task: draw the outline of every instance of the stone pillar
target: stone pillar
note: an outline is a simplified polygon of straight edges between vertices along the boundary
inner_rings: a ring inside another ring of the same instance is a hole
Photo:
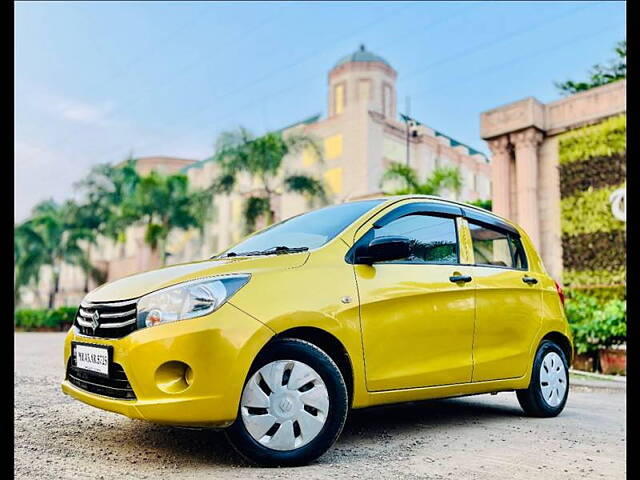
[[[510,134],[510,139],[515,147],[516,181],[517,185],[517,211],[518,223],[529,235],[536,249],[540,252],[540,229],[538,195],[538,148],[543,139],[543,134],[535,128],[531,127],[519,132]]]
[[[498,215],[508,218],[510,217],[510,186],[509,167],[511,159],[510,145],[508,136],[505,135],[488,141],[489,147],[492,153],[491,167],[492,171],[492,211]]]

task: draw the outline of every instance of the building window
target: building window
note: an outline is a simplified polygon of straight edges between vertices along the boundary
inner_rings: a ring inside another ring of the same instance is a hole
[[[358,92],[359,100],[364,102],[368,102],[369,101],[371,97],[370,80],[359,80],[358,88]]]
[[[302,162],[303,166],[307,167],[311,166],[317,162],[318,158],[316,152],[313,148],[309,147],[308,147],[303,150],[302,155]]]
[[[340,84],[335,86],[334,95],[334,111],[335,115],[339,115],[344,111],[345,101],[345,89],[344,84]]]
[[[383,88],[383,115],[386,117],[391,117],[393,112],[392,111],[392,91],[390,86],[384,83]]]
[[[343,138],[341,134],[337,134],[326,138],[324,141],[324,155],[327,160],[331,160],[337,158],[342,155],[343,145]]]
[[[340,194],[342,191],[342,182],[343,170],[340,166],[329,170],[325,172],[324,177],[325,182],[329,187],[333,194]]]

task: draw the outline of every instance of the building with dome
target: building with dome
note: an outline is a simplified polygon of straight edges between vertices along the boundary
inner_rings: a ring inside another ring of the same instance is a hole
[[[328,73],[327,117],[316,114],[282,129],[283,134],[298,130],[315,137],[323,146],[324,156],[322,163],[309,151],[285,160],[285,168],[289,171],[301,171],[323,180],[333,204],[382,194],[380,183],[383,173],[391,162],[407,162],[424,178],[438,166],[458,166],[462,174],[464,184],[458,200],[491,199],[491,170],[488,158],[483,154],[435,129],[413,119],[407,136],[407,122],[400,118],[397,109],[396,79],[398,74],[387,60],[369,51],[362,44],[356,51],[339,59]],[[216,198],[216,217],[207,228],[203,239],[178,234],[170,244],[171,262],[202,258],[220,251],[242,237],[241,209],[243,194],[251,190],[252,185],[240,184],[237,193]],[[216,174],[216,166],[210,158],[183,168],[193,184],[203,187],[208,186]],[[283,219],[303,212],[309,208],[300,195],[283,193],[274,209],[277,219]],[[443,196],[454,197],[453,192],[444,192]]]
[[[419,121],[400,118],[397,109],[396,79],[398,74],[388,61],[360,46],[356,51],[341,58],[328,72],[327,117],[316,114],[281,129],[282,133],[301,131],[316,138],[323,148],[323,160],[319,161],[309,150],[285,159],[285,169],[289,172],[302,172],[323,180],[331,203],[336,203],[376,196],[383,194],[380,183],[383,173],[391,162],[407,162],[423,179],[438,166],[458,166],[462,174],[463,187],[458,199],[464,201],[491,198],[491,170],[489,161],[484,154]],[[229,195],[216,195],[211,217],[201,234],[197,231],[175,231],[168,240],[166,264],[172,264],[209,258],[244,236],[242,210],[244,197],[256,188],[248,178],[240,178],[236,190]],[[144,242],[144,227],[129,227],[125,244],[116,245],[108,239],[100,239],[97,247],[92,249],[92,263],[103,271],[106,281],[158,267],[162,263]],[[207,188],[219,174],[213,158],[196,161],[157,156],[138,159],[137,166],[142,175],[154,169],[161,173],[185,172],[194,187]],[[76,267],[65,265],[61,272],[60,291],[56,300],[57,305],[76,305],[85,296],[85,275]],[[276,221],[304,212],[310,208],[303,196],[283,192],[273,207]],[[27,303],[34,306],[42,303],[37,295]],[[45,299],[48,286],[43,283],[40,299]],[[455,198],[454,192],[443,192],[443,196]],[[97,286],[91,281],[89,288]]]

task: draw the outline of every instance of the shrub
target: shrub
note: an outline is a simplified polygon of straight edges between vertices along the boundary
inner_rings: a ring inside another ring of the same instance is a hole
[[[46,322],[46,326],[55,328],[60,327],[64,324],[69,324],[73,323],[74,317],[77,310],[75,307],[61,307],[54,310],[47,311]]]
[[[26,330],[30,330],[44,326],[46,310],[40,309],[22,309],[20,310],[16,310],[14,317],[15,321],[15,326],[23,328]]]
[[[15,311],[14,316],[14,321],[15,327],[23,328],[28,331],[39,328],[61,328],[65,324],[69,324],[73,323],[76,312],[76,307],[61,307],[52,310],[46,309],[20,309]]]
[[[625,343],[626,339],[626,300],[615,299],[609,300],[602,304],[594,297],[572,292],[565,305],[565,310],[574,338],[574,343],[578,354],[590,353],[617,344]]]

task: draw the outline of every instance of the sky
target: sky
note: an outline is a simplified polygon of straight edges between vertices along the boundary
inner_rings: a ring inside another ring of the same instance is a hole
[[[95,164],[120,161],[130,156],[174,156],[201,160],[211,155],[217,134],[241,125],[257,134],[280,128],[319,113],[327,117],[327,73],[339,58],[356,50],[360,44],[386,59],[398,73],[397,86],[398,112],[405,112],[408,96],[411,117],[487,154],[489,150],[479,134],[479,115],[483,111],[531,96],[545,103],[561,98],[553,81],[585,79],[591,65],[611,60],[615,43],[626,38],[624,2],[255,2],[15,2],[15,137],[15,222],[23,221],[36,203],[51,197],[59,201],[75,196],[74,184]]]

